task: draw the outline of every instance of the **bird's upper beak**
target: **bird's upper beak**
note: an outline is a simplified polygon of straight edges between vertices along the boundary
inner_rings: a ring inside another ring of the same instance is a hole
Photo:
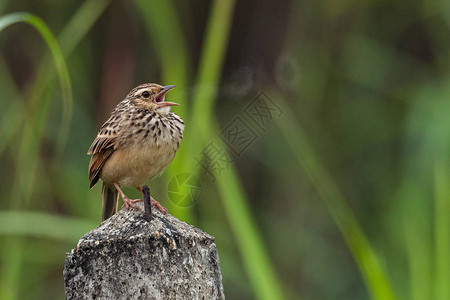
[[[178,103],[170,102],[165,102],[165,96],[167,92],[176,87],[175,85],[167,85],[169,86],[164,86],[161,90],[156,96],[155,99],[156,104],[157,102],[158,107],[174,106],[178,106],[179,105]]]

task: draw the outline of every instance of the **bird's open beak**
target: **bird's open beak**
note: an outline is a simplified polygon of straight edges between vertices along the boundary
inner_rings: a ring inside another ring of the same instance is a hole
[[[156,95],[155,102],[157,103],[158,107],[174,106],[178,106],[179,105],[178,103],[170,102],[165,102],[165,96],[167,92],[176,87],[175,85],[167,85],[169,86],[164,86],[160,92]]]

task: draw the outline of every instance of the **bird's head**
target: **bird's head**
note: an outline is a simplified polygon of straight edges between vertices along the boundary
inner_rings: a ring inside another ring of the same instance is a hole
[[[147,109],[158,112],[167,113],[170,111],[170,106],[178,106],[178,103],[170,102],[165,101],[165,97],[167,92],[177,86],[174,85],[162,86],[158,84],[152,83],[142,84],[131,90],[127,96],[127,98],[135,101],[135,103],[144,107]]]

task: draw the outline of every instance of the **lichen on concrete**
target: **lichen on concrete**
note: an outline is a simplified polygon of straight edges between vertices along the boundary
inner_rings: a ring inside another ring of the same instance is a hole
[[[67,254],[64,271],[66,299],[224,299],[219,260],[214,238],[195,227],[182,222],[170,215],[163,215],[153,208],[153,221],[147,222],[143,216],[143,204],[138,204],[142,211],[129,210],[122,210],[82,237],[76,248]]]

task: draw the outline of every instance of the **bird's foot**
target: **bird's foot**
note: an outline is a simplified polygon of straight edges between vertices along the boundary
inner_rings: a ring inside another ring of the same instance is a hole
[[[167,215],[169,210],[164,207],[152,197],[150,198],[151,204],[151,206],[155,206],[162,214]]]
[[[126,208],[128,211],[131,207],[132,208],[136,210],[140,210],[140,208],[135,205],[135,203],[144,201],[141,199],[130,199],[127,197],[123,197],[124,204],[123,204],[121,208]]]

